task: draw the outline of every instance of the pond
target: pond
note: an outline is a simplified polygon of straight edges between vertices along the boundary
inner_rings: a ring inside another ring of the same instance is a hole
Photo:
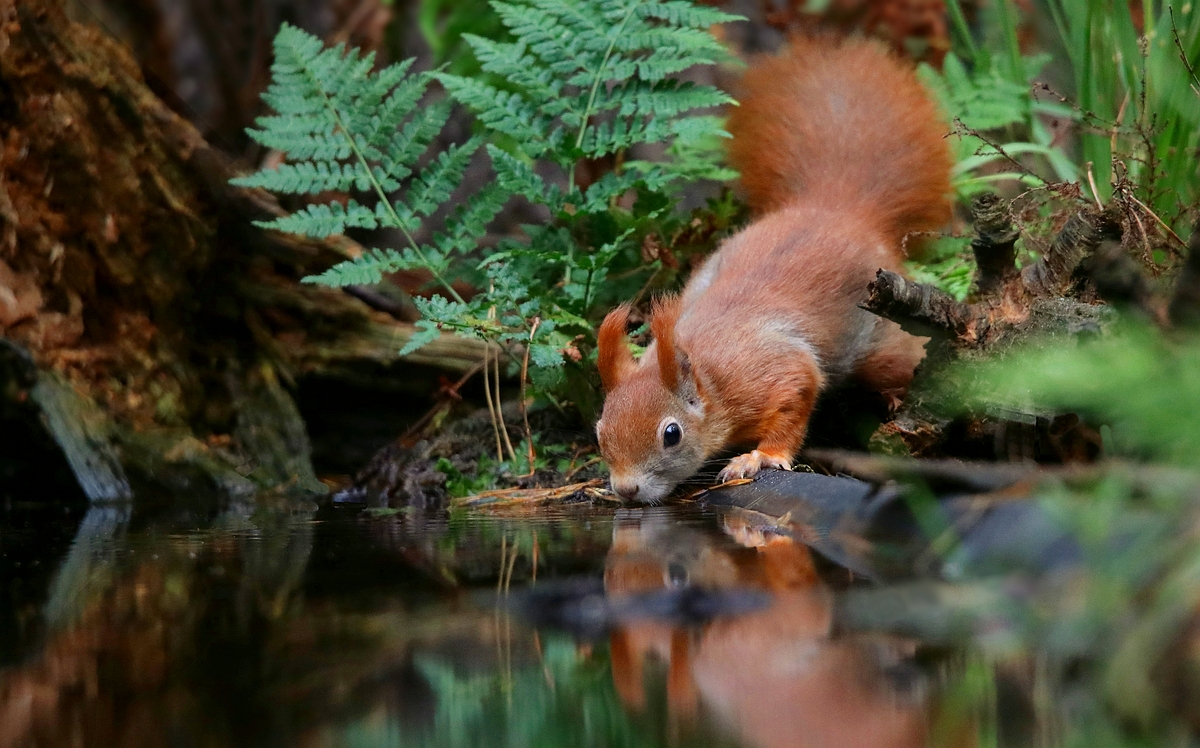
[[[212,515],[143,516],[123,504],[52,513],[39,504],[8,506],[0,534],[4,591],[0,656],[0,746],[587,746],[907,746],[953,742],[966,725],[952,708],[971,667],[969,655],[940,653],[934,661],[912,640],[846,626],[838,621],[839,599],[862,580],[738,509],[695,503],[635,510],[600,504],[432,514],[377,512],[349,506],[271,507],[269,501]]]

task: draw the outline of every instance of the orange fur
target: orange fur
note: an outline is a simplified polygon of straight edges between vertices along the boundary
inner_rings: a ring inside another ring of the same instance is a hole
[[[674,329],[679,313],[679,296],[671,296],[658,298],[654,304],[651,318],[650,329],[658,350],[657,358],[661,380],[668,389],[673,391],[679,387],[680,369],[678,354],[674,345]]]
[[[633,368],[634,362],[628,347],[626,329],[630,308],[628,304],[624,304],[611,311],[605,318],[599,328],[597,362],[603,388],[606,392],[611,392],[629,369]]]
[[[879,213],[884,228],[899,245],[909,233],[937,229],[950,219],[950,207],[943,197],[950,192],[951,156],[943,139],[949,131],[908,63],[901,63],[879,43],[856,39],[837,44],[827,39],[796,36],[784,54],[764,59],[747,71],[736,94],[741,105],[731,109],[727,129],[733,136],[729,150],[730,162],[740,171],[750,204],[759,212],[778,210],[802,194],[840,205],[854,204]]]
[[[927,704],[897,697],[883,679],[871,677],[881,663],[910,657],[908,643],[876,634],[864,637],[834,631],[834,596],[820,583],[810,550],[794,538],[763,531],[757,520],[734,511],[721,514],[728,538],[680,523],[669,513],[645,513],[640,520],[618,520],[605,564],[604,594],[618,606],[631,597],[676,586],[708,590],[754,590],[771,593],[770,607],[690,626],[651,617],[625,620],[610,633],[611,673],[617,695],[628,709],[640,712],[662,692],[662,686],[646,676],[650,660],[666,664],[666,704],[671,725],[690,725],[702,714],[740,736],[743,743],[764,748],[790,748],[797,745],[890,748],[915,748],[926,744],[928,736]]]
[[[680,296],[656,303],[651,324],[654,340],[639,363],[631,362],[624,338],[625,309],[612,313],[600,330],[600,365],[607,397],[597,432],[614,489],[623,496],[653,503],[695,472],[706,459],[730,445],[752,448],[729,463],[721,477],[752,475],[763,467],[787,467],[803,443],[809,418],[822,388],[855,376],[893,397],[903,393],[923,352],[921,342],[859,307],[879,267],[899,272],[909,234],[936,228],[949,218],[950,156],[942,135],[947,131],[911,68],[870,42],[799,38],[781,55],[761,60],[746,73],[740,106],[731,113],[731,156],[760,218],[724,243],[690,279]],[[672,444],[664,437],[671,426]]]

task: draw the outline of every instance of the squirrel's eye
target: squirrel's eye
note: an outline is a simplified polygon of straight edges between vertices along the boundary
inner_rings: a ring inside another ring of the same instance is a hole
[[[664,447],[670,448],[680,443],[682,436],[682,430],[678,423],[671,422],[665,428],[663,434],[663,441]]]

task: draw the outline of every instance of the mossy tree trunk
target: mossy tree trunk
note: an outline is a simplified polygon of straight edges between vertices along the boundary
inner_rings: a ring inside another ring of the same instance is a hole
[[[150,91],[129,51],[97,29],[70,21],[59,0],[0,0],[0,335],[9,340],[6,356],[18,362],[26,349],[37,371],[0,384],[0,397],[34,403],[91,498],[114,498],[136,491],[139,485],[190,490],[208,488],[227,495],[282,485],[320,491],[311,466],[307,434],[288,387],[301,374],[367,363],[391,366],[412,327],[342,291],[300,285],[298,279],[362,250],[350,240],[312,242],[258,231],[250,221],[279,214],[279,207],[264,194],[228,187],[231,162]],[[479,346],[449,337],[423,350],[418,362],[462,371],[479,360]],[[107,471],[96,485],[89,470]]]

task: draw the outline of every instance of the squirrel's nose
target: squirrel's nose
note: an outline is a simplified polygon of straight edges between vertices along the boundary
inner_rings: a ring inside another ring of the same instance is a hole
[[[638,494],[640,487],[636,482],[621,482],[611,481],[612,490],[625,499],[634,499]]]

